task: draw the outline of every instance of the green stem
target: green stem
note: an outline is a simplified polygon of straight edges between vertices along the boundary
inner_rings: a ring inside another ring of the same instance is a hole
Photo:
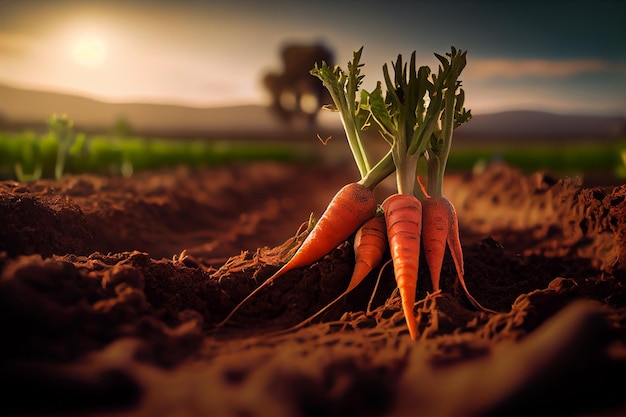
[[[454,126],[455,98],[455,88],[456,78],[452,80],[452,81],[445,92],[445,106],[443,114],[442,129],[443,146],[439,157],[441,161],[441,166],[439,175],[441,178],[441,182],[443,185],[443,178],[452,143],[452,139]]]
[[[316,66],[310,73],[319,78],[330,94],[340,117],[348,142],[350,149],[362,178],[368,173],[371,167],[361,140],[360,130],[357,122],[359,105],[356,101],[356,95],[360,83],[362,79],[359,69],[360,65],[359,62],[362,49],[354,53],[353,62],[348,64],[349,69],[349,73],[347,74],[337,67],[331,68],[323,61],[321,67]]]
[[[443,196],[443,173],[445,166],[445,161],[442,168],[442,160],[439,155],[433,153],[429,153],[427,168],[428,172],[428,191],[430,196],[432,197]]]
[[[343,127],[347,137],[349,145],[362,179],[370,171],[371,167],[364,148],[362,142],[359,131],[354,120],[354,115],[351,111],[349,117],[346,113],[348,112],[341,111],[340,114]]]
[[[400,194],[414,194],[416,179],[417,164],[419,157],[416,155],[411,155],[405,154],[401,161],[396,162],[397,169],[396,170],[396,176],[398,192]]]
[[[429,181],[429,193],[435,196],[439,196],[443,194],[443,188],[444,178],[447,162],[451,148],[453,132],[455,127],[455,113],[457,101],[456,91],[458,78],[465,64],[465,53],[457,52],[453,49],[450,65],[445,72],[444,86],[443,93],[443,112],[441,116],[441,127],[440,136],[437,141],[441,144],[437,148],[436,152],[432,152],[428,161]]]
[[[413,194],[415,185],[417,168],[417,163],[419,159],[419,154],[410,154],[407,152],[409,143],[407,140],[407,133],[414,130],[407,127],[406,120],[403,112],[400,112],[398,119],[398,129],[391,150],[394,163],[396,167],[396,176],[397,190],[399,194]]]
[[[372,189],[391,174],[394,172],[395,168],[392,152],[391,150],[358,182],[368,188]]]

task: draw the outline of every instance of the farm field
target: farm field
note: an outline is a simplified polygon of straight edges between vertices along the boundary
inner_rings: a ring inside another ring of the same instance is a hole
[[[0,272],[0,316],[3,335],[0,376],[6,382],[3,414],[54,415],[268,415],[394,415],[521,415],[553,413],[563,415],[616,415],[626,410],[620,382],[626,366],[624,359],[624,243],[626,189],[607,178],[602,186],[587,187],[576,181],[539,172],[527,174],[506,164],[493,163],[474,173],[450,174],[445,192],[458,209],[468,286],[474,297],[497,314],[479,312],[455,288],[452,260],[446,254],[439,296],[430,295],[428,271],[420,268],[416,310],[421,337],[411,342],[404,322],[391,268],[385,266],[371,273],[359,287],[312,324],[294,332],[271,336],[272,332],[296,324],[336,297],[346,287],[354,256],[350,239],[319,261],[287,274],[246,306],[221,331],[212,330],[233,306],[281,265],[302,223],[313,213],[319,214],[338,187],[357,175],[349,164],[324,165],[269,161],[245,162],[223,166],[165,168],[135,173],[129,177],[82,173],[28,182],[0,182]],[[367,307],[379,273],[381,279],[371,306]],[[381,183],[380,198],[393,189]]]
[[[0,378],[9,382],[3,414],[112,416],[159,415],[429,415],[604,415],[626,411],[621,385],[608,384],[626,371],[625,291],[626,178],[624,142],[515,141],[459,146],[449,155],[444,150],[445,129],[426,137],[428,153],[409,166],[411,147],[397,131],[378,143],[355,134],[349,146],[331,136],[302,141],[236,138],[207,140],[77,132],[68,118],[52,116],[44,133],[0,133],[0,318],[0,330],[5,337],[1,350]],[[352,232],[315,260],[290,270],[261,288],[315,232],[325,208],[345,184],[370,178],[373,207],[415,184],[415,172],[428,180],[421,193],[442,193],[456,208],[462,264],[445,245],[438,291],[428,265],[424,216],[415,292],[415,303],[398,294],[395,258],[386,248],[380,263],[347,295],[342,295],[350,283],[360,236]],[[367,153],[388,162],[368,168],[363,157]],[[393,175],[390,166],[408,171],[411,175]],[[21,401],[37,392],[38,402]],[[383,119],[399,113],[378,114]]]
[[[380,4],[317,1],[273,5],[251,2],[50,2],[33,0],[0,7],[0,277],[0,417],[322,417],[516,417],[626,417],[626,71],[621,42],[625,7],[614,1],[554,3],[514,2],[401,2]]]
[[[42,178],[53,178],[64,173],[87,173],[128,176],[136,172],[179,166],[191,167],[225,165],[235,162],[258,161],[267,161],[311,163],[315,161],[333,164],[342,163],[350,156],[345,146],[337,140],[326,146],[313,137],[308,141],[299,141],[244,139],[191,139],[136,137],[117,137],[105,134],[87,135],[83,133],[72,133],[72,137],[66,140],[53,133],[39,134],[32,131],[17,132],[0,132],[0,179],[30,180]],[[566,146],[564,140],[552,143],[537,144],[530,140],[526,145],[523,140],[508,141],[504,140],[491,145],[479,144],[475,146],[467,144],[456,148],[449,158],[448,169],[460,173],[470,171],[491,162],[503,162],[520,169],[526,173],[541,170],[553,172],[559,175],[616,178],[626,177],[625,159],[626,139],[611,142],[591,140]],[[374,153],[382,146],[373,144]]]

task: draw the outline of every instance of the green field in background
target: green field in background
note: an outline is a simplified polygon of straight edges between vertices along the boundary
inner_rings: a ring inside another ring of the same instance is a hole
[[[537,145],[527,146],[513,145],[506,147],[501,146],[497,149],[489,148],[473,148],[453,149],[448,160],[448,170],[465,170],[470,169],[478,163],[486,163],[498,161],[505,162],[526,172],[531,172],[541,170],[549,170],[561,173],[579,173],[617,169],[623,165],[622,152],[626,148],[623,140],[620,144],[580,144],[564,146],[546,145]]]
[[[134,172],[183,165],[192,167],[217,165],[238,162],[270,160],[275,161],[306,161],[308,157],[306,150],[300,147],[254,141],[199,140],[182,140],[163,138],[144,138],[136,137],[118,138],[101,135],[87,136],[79,133],[70,143],[61,143],[55,136],[50,134],[39,136],[31,132],[9,134],[0,132],[0,179],[21,179],[54,178],[57,161],[64,157],[62,173],[92,173],[110,175],[130,175]]]
[[[0,133],[0,180],[17,179],[26,181],[41,178],[55,178],[55,171],[65,173],[92,173],[110,175],[130,175],[139,171],[182,165],[193,167],[226,164],[235,162],[262,161],[302,162],[314,160],[326,150],[314,143],[307,145],[295,143],[228,140],[184,140],[163,138],[119,137],[99,135],[72,134],[71,140],[63,142],[54,133],[40,134],[26,131],[17,133]],[[595,171],[609,171],[624,176],[626,138],[614,144],[579,144],[566,146],[535,145],[531,146],[505,145],[501,141],[498,147],[473,147],[453,148],[448,160],[447,170],[452,171],[469,171],[480,165],[498,161],[505,162],[526,172],[546,170],[564,174],[576,174]]]

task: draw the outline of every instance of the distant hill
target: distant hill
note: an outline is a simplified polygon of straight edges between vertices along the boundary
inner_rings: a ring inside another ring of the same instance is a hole
[[[492,138],[519,139],[532,139],[539,140],[548,139],[558,141],[570,140],[611,139],[626,137],[626,118],[613,116],[565,115],[534,111],[509,111],[475,116],[467,124],[459,127],[457,133],[466,137],[475,139],[484,138],[488,139]]]
[[[192,135],[219,134],[220,132],[235,131],[243,133],[279,131],[286,128],[280,124],[266,107],[253,105],[216,108],[199,108],[171,105],[132,103],[108,103],[74,95],[19,89],[0,85],[0,126],[35,126],[42,123],[53,113],[66,114],[73,120],[78,129],[88,131],[109,131],[120,118],[126,119],[136,133],[164,135],[175,134]]]
[[[199,108],[160,104],[124,103],[108,103],[73,95],[21,89],[0,85],[0,129],[43,126],[45,119],[53,113],[66,114],[75,121],[78,130],[90,132],[109,131],[120,118],[126,119],[137,134],[188,137],[244,137],[253,138],[282,137],[294,134],[294,129],[281,124],[267,107],[254,105],[212,108]],[[470,139],[473,143],[482,141],[489,142],[506,139],[511,140],[565,140],[580,139],[611,140],[626,136],[626,118],[620,117],[576,115],[562,115],[530,111],[511,111],[484,115],[475,115],[471,121],[457,130],[456,137]],[[316,129],[325,134],[343,132],[339,120],[332,119]]]

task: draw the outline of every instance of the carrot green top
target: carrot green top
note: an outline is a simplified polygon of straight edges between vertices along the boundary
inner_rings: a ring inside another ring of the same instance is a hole
[[[370,164],[362,143],[361,132],[366,123],[366,118],[363,117],[364,113],[356,100],[356,94],[362,82],[364,76],[360,74],[360,68],[364,65],[359,63],[363,47],[354,53],[353,61],[348,63],[348,73],[346,74],[339,66],[329,67],[326,62],[322,62],[321,67],[316,64],[311,74],[320,78],[322,82],[329,92],[334,102],[334,107],[327,105],[326,108],[339,112],[349,145],[362,178],[370,171]]]
[[[404,194],[415,194],[421,198],[425,197],[420,187],[416,185],[418,161],[422,158],[426,159],[428,174],[428,192],[432,195],[441,195],[446,164],[450,150],[453,130],[471,118],[471,113],[463,108],[464,93],[458,78],[466,63],[466,53],[452,47],[451,52],[443,56],[435,54],[441,63],[438,74],[432,74],[428,66],[416,67],[416,52],[412,53],[408,67],[399,54],[393,66],[393,79],[386,63],[383,68],[386,91],[385,95],[380,80],[371,94],[361,89],[359,101],[356,97],[364,77],[359,70],[364,66],[360,62],[363,46],[353,56],[346,73],[338,65],[331,69],[325,62],[311,70],[311,74],[320,78],[332,97],[334,105],[325,107],[339,112],[348,142],[361,176],[360,182],[371,189],[395,170],[398,192]],[[371,166],[362,141],[361,131],[370,126],[371,119],[375,122],[381,135],[389,144],[391,149],[375,166]]]
[[[444,57],[435,53],[441,64],[437,78],[439,93],[443,98],[440,127],[431,135],[431,143],[427,154],[428,178],[428,189],[430,194],[436,196],[442,195],[443,179],[452,141],[453,132],[457,127],[471,119],[471,112],[463,107],[465,95],[458,78],[466,64],[466,53],[452,47],[450,52]]]

